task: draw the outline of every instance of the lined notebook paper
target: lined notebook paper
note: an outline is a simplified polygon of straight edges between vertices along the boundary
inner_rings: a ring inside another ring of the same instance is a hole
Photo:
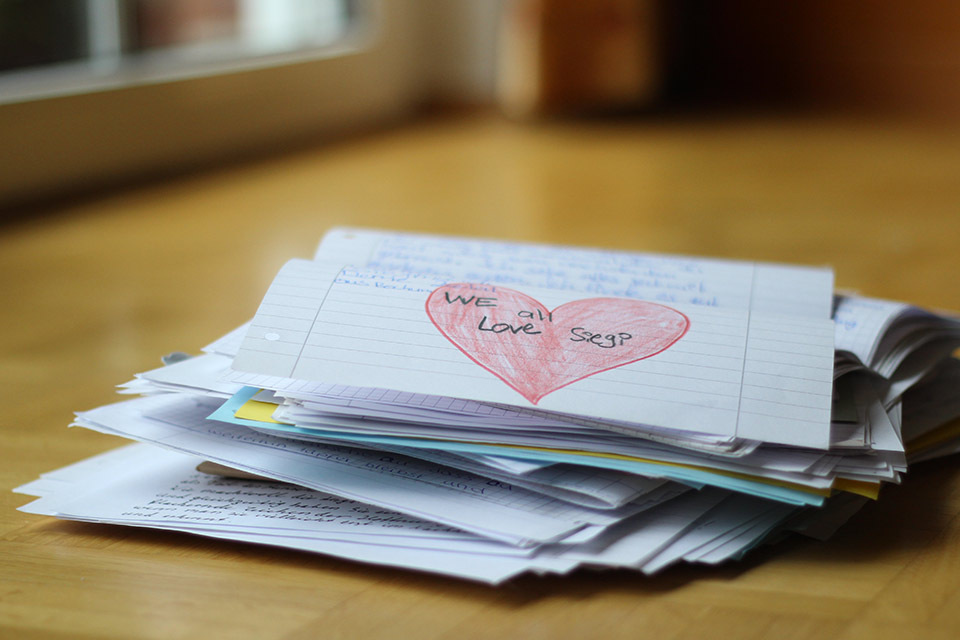
[[[296,260],[286,264],[268,291],[233,364],[236,370],[281,377],[430,394],[543,409],[680,430],[815,447],[829,445],[834,327],[827,313],[793,314],[788,293],[796,282],[800,295],[830,300],[829,279],[803,268],[688,260],[681,269],[696,272],[702,291],[722,292],[733,301],[722,307],[718,298],[709,304],[590,295],[569,288],[508,287],[480,282],[449,282],[443,274],[429,275]],[[817,295],[811,282],[826,280],[825,295]]]

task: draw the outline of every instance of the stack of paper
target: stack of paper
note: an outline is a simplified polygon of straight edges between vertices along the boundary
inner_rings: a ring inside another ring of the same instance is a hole
[[[198,357],[178,359],[123,386],[143,397],[77,414],[77,425],[158,446],[133,445],[46,475],[19,490],[42,497],[23,510],[65,518],[163,528],[315,551],[363,561],[418,569],[495,583],[525,572],[564,573],[578,567],[631,567],[649,574],[681,561],[715,564],[736,557],[785,529],[824,538],[889,482],[898,482],[911,462],[960,451],[959,366],[951,354],[960,344],[960,321],[898,303],[834,295],[831,269],[503,243],[344,229],[327,234],[312,261],[293,260],[280,270],[252,321],[213,343]]]

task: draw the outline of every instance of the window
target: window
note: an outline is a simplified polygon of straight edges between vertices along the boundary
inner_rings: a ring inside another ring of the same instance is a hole
[[[350,43],[359,2],[345,0],[125,0],[0,0],[0,100],[5,102],[166,80],[192,75],[218,73],[244,67],[288,63],[292,58],[307,59],[342,53],[335,45]]]
[[[422,93],[418,0],[0,0],[0,134],[8,160],[0,177],[0,207],[169,171],[178,171],[241,154],[292,145],[400,117],[418,106]]]

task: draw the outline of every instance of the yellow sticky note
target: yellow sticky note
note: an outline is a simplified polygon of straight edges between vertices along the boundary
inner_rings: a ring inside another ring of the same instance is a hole
[[[279,424],[287,424],[276,420],[272,416],[273,412],[277,409],[278,405],[266,402],[251,399],[244,403],[235,413],[235,417],[245,419],[261,422]]]

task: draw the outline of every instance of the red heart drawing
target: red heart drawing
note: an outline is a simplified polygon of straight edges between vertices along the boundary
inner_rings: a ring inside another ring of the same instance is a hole
[[[656,355],[676,343],[689,329],[690,321],[683,313],[663,305],[645,301],[616,298],[594,298],[572,301],[549,311],[538,301],[518,291],[490,285],[460,283],[445,285],[434,290],[426,300],[426,312],[441,334],[472,360],[501,379],[533,404],[554,391],[590,376]]]

